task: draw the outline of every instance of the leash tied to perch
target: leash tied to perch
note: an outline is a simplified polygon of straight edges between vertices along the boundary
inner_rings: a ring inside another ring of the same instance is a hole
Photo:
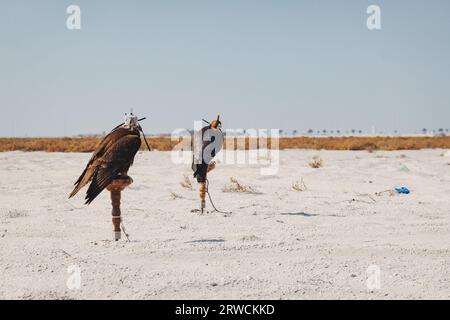
[[[232,214],[231,210],[230,212],[221,211],[217,209],[212,199],[211,195],[209,191],[209,181],[210,180],[206,179],[206,186],[205,191],[208,196],[209,199],[211,204],[215,211],[224,214]]]

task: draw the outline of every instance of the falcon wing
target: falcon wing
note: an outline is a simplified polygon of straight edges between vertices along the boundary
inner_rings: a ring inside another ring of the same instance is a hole
[[[129,134],[129,131],[123,128],[118,128],[106,136],[97,146],[92,156],[83,172],[75,183],[75,188],[69,196],[70,199],[77,194],[83,187],[91,181],[93,175],[99,164],[98,159],[102,157],[109,148],[121,138]]]
[[[130,134],[121,138],[109,148],[108,148],[103,156],[98,160],[98,164],[95,169],[92,176],[92,181],[88,189],[86,196],[86,204],[90,204],[119,174],[126,174],[129,168],[132,164],[135,156],[141,145],[140,135]]]

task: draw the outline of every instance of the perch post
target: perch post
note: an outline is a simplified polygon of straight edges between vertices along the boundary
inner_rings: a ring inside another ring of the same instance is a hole
[[[114,179],[112,183],[106,189],[111,192],[112,212],[113,234],[113,240],[117,241],[121,239],[121,211],[120,207],[121,201],[121,192],[133,182],[132,178],[128,176],[119,176],[118,178]]]
[[[205,196],[206,194],[206,184],[207,183],[203,182],[201,183],[200,184],[200,189],[199,189],[201,204],[201,212],[204,213],[204,210],[206,206]]]

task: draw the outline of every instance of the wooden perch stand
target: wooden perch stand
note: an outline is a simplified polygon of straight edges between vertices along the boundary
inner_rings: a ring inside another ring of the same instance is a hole
[[[113,234],[113,240],[117,241],[121,239],[121,232],[122,234],[121,225],[121,220],[122,220],[120,207],[121,201],[121,192],[133,182],[132,178],[126,175],[124,176],[120,176],[113,180],[113,182],[106,189],[111,192],[112,212]]]

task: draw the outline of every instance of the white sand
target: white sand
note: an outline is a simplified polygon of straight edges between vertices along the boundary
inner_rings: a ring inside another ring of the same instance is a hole
[[[0,154],[0,298],[39,299],[168,299],[183,298],[222,299],[259,298],[287,299],[372,298],[392,299],[405,298],[450,298],[450,159],[441,155],[446,150],[437,150],[369,153],[364,152],[300,151],[282,151],[279,175],[270,177],[260,176],[258,168],[220,164],[210,175],[212,195],[219,209],[234,211],[228,218],[218,212],[201,215],[189,211],[198,207],[198,193],[183,188],[180,184],[184,174],[192,175],[189,166],[171,164],[169,152],[139,153],[130,173],[135,182],[123,195],[122,207],[126,227],[133,241],[112,242],[109,195],[105,191],[90,207],[83,206],[84,190],[75,199],[67,200],[72,184],[81,172],[90,154],[28,153],[14,152]],[[221,192],[232,176],[263,193],[259,195]],[[377,265],[381,271],[381,288],[370,291],[367,287],[367,267]],[[73,264],[81,270],[81,288],[71,290],[67,287],[68,269]],[[413,191],[411,195],[375,196],[376,192],[396,187],[407,186]],[[311,169],[306,162],[314,155],[321,155],[325,165],[319,169]],[[304,177],[308,191],[300,192],[291,190],[292,183]],[[400,163],[406,164],[411,172],[399,171]],[[183,197],[174,200],[171,191]]]

